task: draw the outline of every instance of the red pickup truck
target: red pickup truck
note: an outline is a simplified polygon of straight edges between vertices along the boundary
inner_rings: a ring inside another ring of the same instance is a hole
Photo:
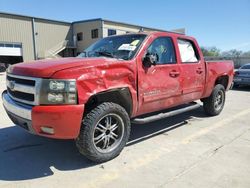
[[[195,39],[184,35],[168,32],[156,32],[146,33],[140,33],[112,36],[99,40],[84,51],[78,57],[49,60],[43,60],[27,63],[22,63],[9,67],[7,71],[7,90],[2,93],[3,103],[7,113],[13,122],[34,134],[59,139],[75,139],[77,147],[81,153],[91,160],[101,162],[109,160],[119,155],[129,138],[131,121],[141,124],[167,117],[199,107],[197,103],[192,102],[200,99],[203,103],[204,110],[209,115],[217,115],[223,110],[225,99],[225,92],[231,85],[233,78],[233,62],[229,61],[213,62],[205,62],[201,51]],[[187,106],[163,113],[162,110],[177,106],[187,104]]]

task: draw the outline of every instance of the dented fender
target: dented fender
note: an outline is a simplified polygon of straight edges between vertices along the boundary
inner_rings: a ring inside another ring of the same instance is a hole
[[[105,64],[101,64],[98,66],[94,66],[86,67],[84,66],[60,71],[54,74],[52,78],[65,78],[65,75],[70,78],[75,77],[77,84],[78,100],[79,104],[86,104],[91,97],[95,95],[106,91],[115,89],[120,88],[128,88],[132,98],[132,101],[137,101],[137,87],[136,78],[137,74],[136,69],[136,65],[134,61],[124,61],[120,60],[119,62],[115,61],[115,64],[113,59],[110,59],[110,61],[105,60]],[[132,111],[131,115],[136,114],[137,106],[137,102],[132,104]]]

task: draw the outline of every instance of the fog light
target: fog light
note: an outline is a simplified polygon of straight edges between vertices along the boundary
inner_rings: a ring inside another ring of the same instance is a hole
[[[54,129],[50,127],[41,127],[42,132],[49,134],[54,134]]]

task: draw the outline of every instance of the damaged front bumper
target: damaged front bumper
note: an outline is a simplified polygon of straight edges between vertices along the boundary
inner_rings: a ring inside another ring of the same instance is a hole
[[[80,130],[84,109],[84,105],[73,105],[43,106],[32,106],[23,104],[15,101],[8,95],[7,91],[2,92],[2,99],[4,107],[9,117],[13,122],[15,124],[25,129],[30,133],[38,135],[52,138],[65,139],[75,139],[78,135]]]

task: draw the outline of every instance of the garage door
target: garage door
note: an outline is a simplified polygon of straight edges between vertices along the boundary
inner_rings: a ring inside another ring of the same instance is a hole
[[[0,41],[0,56],[22,56],[22,44],[20,43],[1,43]]]
[[[22,44],[20,43],[16,43],[0,42],[0,63],[11,64],[15,64],[23,61],[22,46]]]

